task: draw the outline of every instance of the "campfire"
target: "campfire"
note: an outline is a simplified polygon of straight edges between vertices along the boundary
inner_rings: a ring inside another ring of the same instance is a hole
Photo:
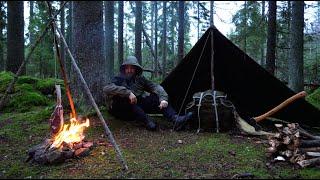
[[[62,131],[57,134],[54,138],[54,140],[50,148],[56,148],[61,149],[65,143],[69,145],[69,146],[73,144],[73,143],[77,143],[81,142],[84,138],[83,131],[85,127],[89,127],[89,118],[88,120],[87,118],[85,123],[79,123],[75,118],[71,118],[70,121],[71,124],[69,125],[63,125],[62,130]]]
[[[292,123],[285,126],[282,124],[275,124],[278,131],[275,136],[268,136],[268,142],[270,146],[267,150],[267,154],[271,159],[272,162],[282,161],[286,161],[303,168],[303,167],[314,166],[320,165],[320,136],[315,136],[309,133],[301,128],[298,123]]]
[[[28,161],[32,160],[32,162],[36,162],[40,164],[52,164],[64,162],[67,159],[73,158],[77,158],[89,155],[90,150],[93,145],[93,142],[89,142],[84,140],[85,137],[83,132],[85,128],[89,127],[89,119],[82,123],[74,118],[70,118],[70,124],[64,124],[61,131],[60,131],[55,135],[47,139],[42,143],[31,148],[28,153],[29,157],[27,160]]]
[[[28,153],[29,157],[28,156],[27,162],[31,160],[38,163],[43,164],[53,164],[63,162],[67,159],[74,158],[82,157],[88,155],[90,150],[93,145],[93,142],[89,142],[84,140],[85,136],[84,134],[84,130],[89,127],[90,123],[89,119],[86,118],[84,122],[82,118],[75,118],[75,115],[71,115],[70,121],[69,125],[65,123],[63,115],[63,109],[61,103],[61,94],[60,87],[56,87],[57,93],[57,104],[54,111],[51,116],[50,121],[50,131],[51,129],[50,138],[46,139],[43,143],[37,145],[31,148]]]

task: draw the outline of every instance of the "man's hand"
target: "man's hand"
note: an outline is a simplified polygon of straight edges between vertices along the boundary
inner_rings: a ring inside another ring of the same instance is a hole
[[[160,103],[159,107],[160,109],[165,108],[168,106],[168,102],[164,100],[163,99]]]
[[[131,92],[129,96],[130,103],[132,104],[136,104],[137,103],[137,99],[135,95]]]

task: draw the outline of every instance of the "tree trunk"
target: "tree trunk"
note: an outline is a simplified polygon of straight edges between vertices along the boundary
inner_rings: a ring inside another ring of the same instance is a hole
[[[179,11],[178,15],[179,17],[179,21],[178,38],[178,60],[179,62],[183,59],[184,55],[184,8],[185,2],[183,1],[179,1]]]
[[[6,70],[16,73],[18,70],[24,58],[24,12],[23,1],[9,1],[7,2],[8,8],[8,17],[7,48],[7,57]],[[25,74],[26,70],[26,68],[24,68],[21,74]]]
[[[107,81],[111,80],[113,78],[114,74],[114,1],[105,1],[105,39],[106,39],[105,43],[106,51],[107,77]]]
[[[119,66],[117,67],[120,67],[123,62],[124,53],[123,50],[124,46],[123,48],[123,32],[124,16],[124,2],[122,1],[117,2],[119,3],[118,6],[119,4],[118,13],[118,58]]]
[[[167,62],[166,58],[167,54],[167,16],[166,18],[167,14],[167,5],[166,7],[167,2],[165,1],[163,1],[163,47],[162,45],[163,51],[163,65],[162,69],[163,71],[162,75],[164,79],[166,75],[166,66]]]
[[[0,71],[3,71],[5,66],[4,59],[4,54],[3,39],[3,32],[2,34],[3,29],[4,28],[0,27]]]
[[[157,1],[154,2],[155,10],[155,24],[154,39],[155,37],[154,41],[155,45],[154,43],[155,55],[155,70],[154,68],[155,73],[155,77],[158,77],[158,66],[156,65],[160,64],[158,62],[158,41],[157,41],[158,39],[157,35],[158,27],[158,16]]]
[[[0,71],[1,71],[5,70],[5,66],[4,51],[4,38],[3,31],[5,28],[5,15],[4,6],[5,2],[4,1],[0,1]]]
[[[175,15],[176,17],[175,11],[176,3],[174,2],[175,3],[171,5],[171,16],[172,18],[170,23],[171,39],[171,51],[172,57],[171,55],[172,60],[174,63],[174,65],[176,65],[175,56],[175,28],[176,22]]]
[[[275,57],[276,39],[276,9],[277,9],[276,5],[276,1],[269,1],[268,23],[267,45],[266,64],[266,69],[270,74],[274,75],[275,71]]]
[[[151,2],[151,37],[150,35],[151,39],[150,37],[151,49],[155,50],[154,49],[154,38],[153,40],[154,34],[154,16],[155,8],[154,3]],[[155,75],[154,72],[154,71],[156,64],[154,62],[154,58],[156,57],[152,56],[154,57],[150,57],[153,58],[153,61],[151,61],[151,66],[153,71],[151,75],[151,79],[153,79]]]
[[[289,42],[290,42],[290,35],[291,31],[290,30],[291,26],[292,10],[292,3],[291,1],[287,1],[288,7],[288,17],[289,17],[287,21],[288,33],[286,36],[286,41]],[[288,42],[287,46],[288,44],[288,49],[286,51],[286,56],[285,63],[287,64],[286,68],[288,69],[289,60],[290,56],[290,45]],[[285,79],[288,83],[289,74],[290,73],[287,73],[285,78],[287,79]]]
[[[73,1],[73,16],[72,37],[74,56],[78,64],[91,92],[93,93],[93,96],[96,102],[101,105],[103,101],[103,95],[102,91],[103,87],[106,83],[106,74],[105,70],[106,64],[103,51],[104,51],[104,45],[103,20],[103,1]],[[75,86],[73,88],[75,98],[78,102],[88,97],[83,96],[83,91],[80,79],[77,77],[73,76],[73,83],[70,83]]]
[[[247,18],[248,20],[247,14],[248,10],[247,5],[247,1],[243,2],[245,3],[244,6],[245,13],[244,17],[245,15],[244,20],[244,26],[243,24],[244,28],[244,32],[245,36],[243,38],[243,49],[246,54],[247,50],[246,52],[247,44],[247,35],[248,37],[247,30]]]
[[[214,25],[214,1],[210,1],[210,26]]]
[[[198,20],[197,25],[197,39],[201,38],[200,37],[200,10],[199,5],[200,7],[200,3],[201,2],[197,1],[197,19],[198,17],[197,22]]]
[[[263,68],[265,63],[264,60],[264,55],[265,49],[264,47],[265,43],[262,43],[260,47],[261,55],[260,64]],[[264,25],[265,19],[265,1],[262,1],[262,13],[261,11],[262,21]],[[265,32],[266,31],[262,32],[264,34]],[[263,42],[265,42],[264,40]]]
[[[43,65],[42,56],[40,53],[39,62],[39,77],[42,78],[43,78]]]
[[[136,1],[136,10],[135,15],[136,13],[135,20],[135,55],[140,65],[142,65],[142,55],[141,48],[142,30],[142,2],[140,1]]]
[[[60,13],[61,17],[60,15],[61,28],[60,28],[63,35],[64,37],[65,35],[65,8],[63,7],[61,11],[61,15]],[[65,47],[63,42],[60,42],[60,48],[61,60],[63,64],[65,71],[66,69],[65,53]],[[64,2],[65,1],[60,1],[60,8],[61,8]]]
[[[293,17],[292,18],[290,40],[290,56],[289,61],[290,59],[289,66],[289,83],[288,81],[289,86],[293,91],[298,92],[304,90],[304,84],[303,63],[303,38],[304,16],[304,1],[293,1],[292,4],[292,13]]]
[[[29,43],[31,46],[34,42],[34,36],[33,32],[35,31],[33,31],[31,26],[34,22],[33,23],[34,15],[34,1],[29,1],[30,5],[30,6],[29,14],[30,12],[29,20],[29,29],[28,27],[29,33]],[[32,60],[30,59],[29,63],[32,63]]]
[[[68,11],[67,22],[68,26],[67,27],[67,42],[69,47],[71,51],[72,52],[73,52],[72,49],[72,23],[73,25],[72,18],[72,10],[73,2],[71,1],[69,2],[68,3]],[[68,60],[66,62],[66,67],[67,65],[66,69],[68,73],[68,77],[72,78],[71,77],[73,76],[71,72],[71,61],[70,57],[67,57]]]

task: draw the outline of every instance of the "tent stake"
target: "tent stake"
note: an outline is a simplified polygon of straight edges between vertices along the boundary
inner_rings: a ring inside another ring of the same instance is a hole
[[[71,53],[67,43],[66,42],[64,37],[55,22],[53,22],[53,24],[56,28],[55,27],[56,30],[59,34],[61,39],[65,46],[65,48],[67,51],[70,57],[72,64],[81,80],[82,83],[86,93],[87,94],[92,105],[96,111],[98,116],[102,123],[105,130],[105,132],[116,151],[118,158],[120,161],[122,165],[124,170],[128,170],[128,167],[117,144],[111,132],[102,115],[91,93],[85,80],[84,79],[82,74],[78,66],[77,65],[75,60],[72,54]]]
[[[29,60],[35,49],[42,40],[46,34],[51,24],[54,20],[54,19],[60,12],[67,2],[64,2],[64,4],[62,6],[54,16],[50,19],[41,35],[40,35],[32,46],[30,51],[26,59],[24,59],[10,84],[9,85],[1,99],[0,104],[0,110],[4,107],[7,99],[8,94],[9,94],[12,92],[14,85],[18,79],[22,72],[23,67],[24,68],[26,64]]]

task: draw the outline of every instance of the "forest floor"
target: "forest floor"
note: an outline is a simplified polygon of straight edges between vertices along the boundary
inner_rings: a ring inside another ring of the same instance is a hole
[[[267,165],[269,161],[266,156],[267,144],[262,144],[263,140],[257,138],[225,133],[196,133],[192,131],[171,131],[172,125],[159,117],[155,119],[160,125],[159,130],[154,132],[148,131],[145,128],[131,122],[120,121],[112,117],[102,108],[103,115],[107,122],[118,144],[129,167],[128,171],[122,171],[114,150],[107,137],[100,121],[93,113],[90,117],[91,123],[89,128],[85,132],[86,140],[92,141],[96,144],[90,152],[89,156],[71,160],[55,165],[42,165],[26,162],[28,150],[34,146],[43,142],[49,134],[49,118],[55,106],[54,84],[63,84],[63,80],[49,79],[42,79],[23,76],[18,79],[14,89],[14,93],[10,94],[8,103],[0,117],[0,178],[104,178],[235,178],[239,177],[268,178],[320,178],[320,171],[316,168],[310,168],[298,169],[288,163],[279,163]],[[13,73],[0,72],[0,98],[13,78]],[[307,97],[308,101],[320,109],[320,88]],[[63,104],[68,102],[63,92]],[[81,110],[81,105],[77,107],[78,112],[88,112]]]
[[[41,143],[49,133],[49,127],[48,120],[52,112],[52,108],[38,106],[26,112],[6,113],[0,115],[0,162],[0,178],[123,178],[237,178],[247,174],[246,178],[320,178],[320,172],[318,168],[310,168],[298,169],[287,163],[277,163],[270,166],[266,165],[268,160],[265,154],[267,146],[259,138],[221,133],[198,133],[187,131],[176,132],[171,130],[171,125],[160,118],[155,119],[161,125],[157,132],[148,131],[134,123],[121,121],[109,116],[107,112],[102,112],[118,144],[129,167],[129,171],[123,171],[112,146],[105,135],[103,127],[98,118],[94,116],[90,118],[91,124],[86,132],[86,140],[92,141],[96,144],[90,152],[90,156],[69,160],[63,163],[55,165],[42,165],[25,162],[28,150],[35,145]]]

